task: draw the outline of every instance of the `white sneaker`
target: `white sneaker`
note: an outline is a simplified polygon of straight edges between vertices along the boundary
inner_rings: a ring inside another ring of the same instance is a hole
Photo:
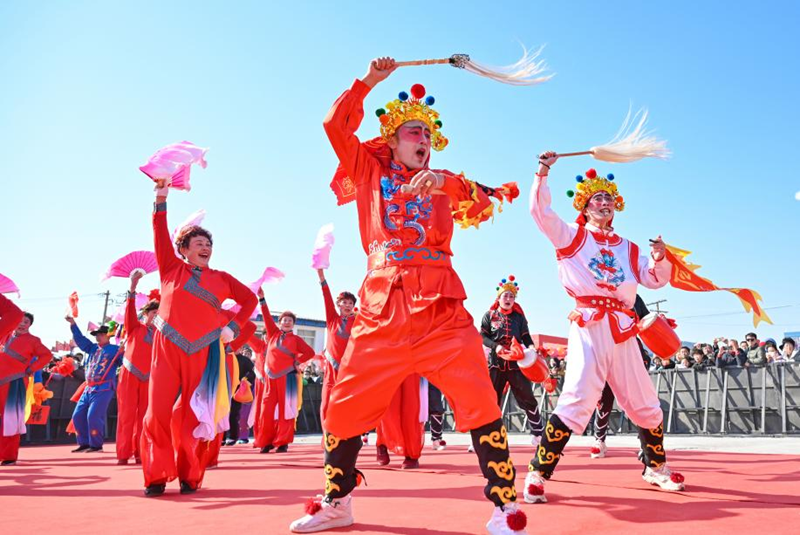
[[[447,445],[446,441],[442,439],[438,440],[436,440],[432,441],[432,448],[437,451],[445,450]]]
[[[534,449],[534,455],[538,450],[539,446],[541,442],[541,436],[533,435],[531,437],[531,442]]]
[[[535,471],[529,471],[526,477],[524,485],[524,501],[531,504],[538,503],[546,503],[547,499],[544,492],[545,479]]]
[[[309,533],[328,530],[330,529],[349,526],[354,523],[352,511],[352,497],[349,495],[343,498],[333,500],[329,502],[319,495],[314,499],[310,500],[306,505],[306,515],[290,524],[290,531],[297,533]]]
[[[519,510],[516,503],[512,502],[502,507],[495,507],[492,516],[486,526],[487,532],[492,535],[527,535],[526,527],[527,523],[527,518],[524,512]]]
[[[682,474],[676,472],[672,472],[665,462],[659,469],[646,468],[642,476],[645,481],[653,485],[658,485],[661,489],[669,491],[685,491],[684,478]]]
[[[595,441],[591,448],[590,453],[592,459],[603,458],[606,456],[607,447],[604,441],[599,439],[595,439]]]

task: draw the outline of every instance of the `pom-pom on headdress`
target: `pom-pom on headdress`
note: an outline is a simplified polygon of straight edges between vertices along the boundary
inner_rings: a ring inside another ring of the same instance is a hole
[[[624,199],[619,193],[617,186],[614,182],[614,175],[610,173],[605,177],[598,176],[595,169],[590,169],[585,172],[585,177],[580,175],[576,177],[577,184],[576,189],[567,191],[567,196],[573,198],[573,207],[579,211],[583,211],[591,198],[596,194],[600,192],[606,192],[614,199],[616,211],[623,211],[625,206]]]
[[[502,279],[496,288],[497,294],[498,297],[507,291],[513,292],[515,298],[520,289],[514,275],[509,275],[508,279],[504,278]]]
[[[415,120],[419,120],[428,126],[431,132],[431,145],[434,150],[441,151],[447,146],[448,140],[441,132],[442,122],[439,118],[439,113],[430,107],[435,103],[434,97],[429,95],[426,98],[426,89],[420,84],[414,84],[410,89],[411,95],[403,91],[399,93],[398,98],[386,104],[385,108],[377,109],[376,113],[381,124],[380,129],[381,135],[384,140],[388,141],[404,123]]]

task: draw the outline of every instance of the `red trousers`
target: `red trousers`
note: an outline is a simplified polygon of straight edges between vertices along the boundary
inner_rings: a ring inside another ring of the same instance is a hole
[[[2,436],[2,427],[0,427],[0,461],[16,461],[18,457],[19,446],[20,442],[20,435]],[[4,413],[6,401],[9,389],[10,383],[0,386],[0,425],[2,425],[2,417]]]
[[[420,377],[414,374],[407,377],[397,391],[376,430],[377,438],[376,445],[385,445],[390,452],[414,459],[420,459],[424,443],[424,423],[420,421]]]
[[[266,383],[257,378],[256,377],[254,393],[254,399],[252,403],[251,413],[253,414],[253,430],[254,440],[253,447],[264,447],[258,445],[258,436],[261,425],[260,423],[261,415],[261,406],[263,401],[263,397],[266,389]]]
[[[116,451],[118,460],[129,460],[133,455],[138,461],[141,457],[140,452],[140,445],[143,421],[148,405],[148,382],[140,380],[123,367],[120,372],[117,396],[118,415],[116,437]]]
[[[224,433],[218,433],[213,441],[209,442],[209,449],[205,459],[205,464],[204,468],[208,468],[217,467],[219,460],[219,456]]]
[[[482,340],[461,300],[441,297],[425,308],[413,314],[403,287],[393,287],[383,308],[378,314],[367,314],[364,309],[357,317],[331,395],[324,424],[326,431],[341,439],[349,439],[376,427],[389,406],[396,391],[408,376],[415,373],[425,377],[438,386],[452,404],[458,431],[465,432],[498,420],[501,416],[489,375],[482,347]]]
[[[179,392],[188,399],[195,391],[202,377],[208,358],[208,348],[191,355],[188,355],[164,337],[160,331],[156,331],[153,342],[152,364],[148,395],[148,408],[145,416],[141,441],[141,452],[145,486],[163,484],[176,478],[196,488],[201,485],[204,473],[205,459],[211,443],[193,437],[193,430],[198,426],[198,421],[188,401],[175,404]],[[175,442],[174,448],[172,435],[173,405],[176,411]]]
[[[295,418],[285,418],[286,376],[275,379],[267,378],[266,390],[263,394],[257,429],[255,435],[255,446],[261,448],[268,446],[279,446],[291,444],[294,438]],[[277,406],[277,418],[275,418]]]

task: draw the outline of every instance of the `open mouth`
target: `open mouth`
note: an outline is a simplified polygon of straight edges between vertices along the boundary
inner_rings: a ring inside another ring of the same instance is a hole
[[[209,257],[210,259],[210,254],[208,253],[201,253],[197,256],[202,259],[208,261]]]
[[[422,160],[426,157],[427,153],[427,150],[423,147],[419,147],[416,152],[416,156],[421,160]]]

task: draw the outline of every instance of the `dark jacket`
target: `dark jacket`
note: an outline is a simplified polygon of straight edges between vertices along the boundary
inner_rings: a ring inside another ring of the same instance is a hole
[[[527,320],[524,315],[516,311],[506,314],[499,309],[491,310],[484,315],[481,326],[481,333],[484,345],[491,350],[489,356],[489,367],[504,370],[520,369],[516,363],[507,361],[497,356],[496,348],[499,344],[509,350],[512,339],[516,339],[524,347],[533,346],[533,341],[530,334]]]

